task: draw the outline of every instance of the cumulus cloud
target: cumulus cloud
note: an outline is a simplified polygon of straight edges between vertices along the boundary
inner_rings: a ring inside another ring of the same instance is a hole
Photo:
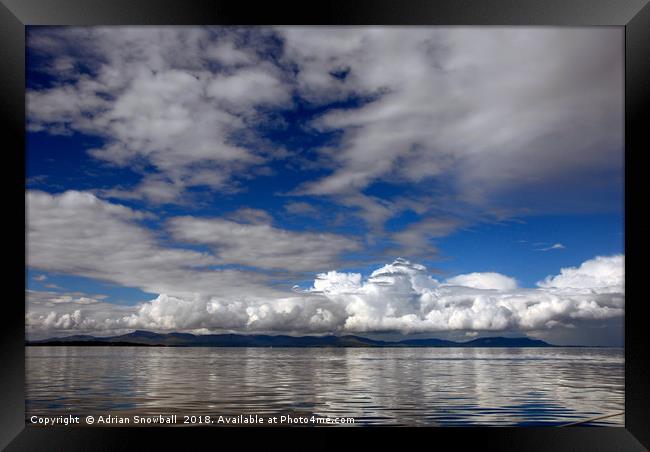
[[[613,256],[599,256],[583,263],[578,267],[574,267],[562,268],[559,275],[549,276],[538,283],[539,287],[550,289],[584,289],[598,291],[602,292],[607,291],[614,292],[620,290],[624,285],[624,255],[615,255]]]
[[[335,271],[320,275],[313,287],[306,291],[321,293],[333,302],[344,305],[347,313],[343,328],[350,331],[397,330],[405,332],[428,331],[470,330],[495,331],[511,329],[520,330],[542,329],[569,323],[574,319],[600,319],[623,315],[624,293],[621,276],[623,270],[615,258],[605,264],[600,257],[584,263],[580,268],[590,269],[595,266],[608,266],[608,272],[603,268],[600,272],[588,271],[594,277],[590,292],[579,291],[567,286],[542,285],[537,289],[518,289],[514,279],[497,273],[476,273],[449,278],[444,285],[430,277],[423,266],[400,259],[373,272],[366,281],[362,281],[359,274],[341,274]],[[619,276],[617,286],[611,278],[616,272]]]
[[[47,337],[53,335],[65,335],[89,333],[110,334],[121,334],[130,330],[125,325],[125,319],[134,312],[134,307],[104,302],[100,297],[78,293],[65,294],[27,290],[26,295],[26,309],[25,322],[27,335],[31,337]]]
[[[459,275],[446,280],[447,284],[456,285],[478,289],[511,290],[517,289],[517,283],[515,279],[495,272],[475,272],[473,273]]]
[[[265,296],[227,297],[198,294],[183,297],[161,294],[154,300],[131,307],[121,307],[112,315],[107,303],[97,303],[93,311],[80,307],[65,309],[58,305],[45,308],[41,306],[28,314],[29,324],[33,331],[51,330],[61,325],[95,331],[143,328],[161,331],[184,330],[257,332],[326,333],[354,333],[396,331],[405,333],[461,331],[469,332],[502,331],[540,331],[571,326],[576,322],[589,322],[620,318],[624,313],[624,298],[623,273],[619,256],[605,258],[597,257],[573,269],[563,269],[560,274],[546,278],[550,282],[533,289],[517,288],[511,278],[497,273],[462,275],[441,283],[431,276],[424,266],[401,259],[377,269],[366,279],[361,274],[332,271],[319,274],[311,287],[274,297]],[[590,276],[580,280],[583,286],[576,288],[574,283],[566,284],[563,279],[574,272]]]

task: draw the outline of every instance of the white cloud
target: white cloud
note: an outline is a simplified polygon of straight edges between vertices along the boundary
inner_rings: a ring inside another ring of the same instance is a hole
[[[417,183],[436,179],[435,195],[424,203],[439,210],[452,210],[462,203],[481,204],[507,189],[547,185],[562,189],[562,181],[622,168],[623,32],[615,28],[546,28],[344,27],[208,28],[196,27],[97,27],[36,30],[29,32],[29,48],[47,58],[45,69],[58,79],[53,85],[28,92],[28,128],[56,133],[80,132],[104,138],[105,143],[89,153],[108,163],[142,171],[140,184],[97,190],[100,195],[120,199],[143,199],[156,204],[187,202],[193,187],[226,193],[241,190],[241,180],[265,173],[269,160],[286,157],[288,151],[256,134],[257,127],[268,122],[267,108],[289,108],[295,95],[319,107],[338,100],[365,99],[359,107],[329,109],[311,124],[311,132],[341,132],[341,142],[321,149],[312,169],[331,170],[326,176],[311,180],[290,192],[330,197],[369,224],[373,233],[380,233],[385,222],[404,210],[404,205],[363,192],[376,181]],[[428,240],[425,234],[411,233],[410,242]],[[604,179],[582,177],[580,185],[589,190],[589,181]],[[579,190],[568,191],[579,198]]]
[[[302,186],[302,192],[318,195],[359,194],[376,180],[416,182],[444,175],[447,193],[457,194],[462,200],[476,202],[505,187],[532,186],[574,174],[621,168],[623,101],[623,32],[616,28],[538,28],[352,27],[247,29],[164,27],[97,27],[31,31],[29,46],[34,51],[52,58],[47,69],[62,79],[52,87],[29,91],[27,106],[30,129],[62,133],[78,131],[106,138],[107,144],[91,152],[96,157],[121,166],[146,161],[159,171],[155,185],[147,178],[129,194],[158,202],[176,201],[185,188],[203,185],[215,190],[228,190],[239,172],[259,165],[284,152],[253,134],[254,126],[267,120],[258,107],[288,106],[294,93],[317,105],[358,96],[372,100],[358,108],[327,110],[313,125],[318,131],[342,130],[341,146],[321,149],[320,167],[331,167],[332,174]],[[274,35],[281,37],[280,49],[271,50]],[[200,168],[210,175],[197,180],[194,169]],[[123,189],[112,194],[130,196]],[[163,178],[170,187],[162,188]]]
[[[559,275],[549,276],[537,283],[539,287],[550,289],[583,289],[614,292],[620,290],[624,285],[625,272],[624,255],[615,255],[613,256],[599,256],[583,263],[578,267],[574,267],[562,268]]]
[[[273,220],[272,216],[265,210],[243,207],[227,215],[229,219],[239,222],[255,224],[264,224],[271,223]]]
[[[559,243],[556,243],[548,247],[538,249],[538,251],[547,251],[560,249],[564,249],[566,248],[563,244]]]
[[[313,216],[318,216],[320,212],[317,208],[310,204],[305,202],[289,202],[284,205],[284,209],[290,214],[294,215]]]
[[[438,253],[436,249],[432,244],[432,240],[437,238],[444,237],[456,229],[462,224],[460,220],[452,218],[447,218],[425,217],[424,219],[417,222],[412,223],[402,230],[391,235],[391,240],[394,244],[393,251],[412,257],[430,257]]]
[[[30,305],[37,305],[52,306],[57,304],[68,303],[83,305],[101,302],[106,296],[101,294],[95,295],[91,295],[80,292],[71,292],[67,293],[55,292],[50,292],[27,290],[26,293],[26,299]]]
[[[104,194],[122,198],[141,198],[156,203],[178,202],[188,187],[204,186],[212,190],[231,191],[235,176],[244,169],[251,171],[271,158],[274,153],[283,152],[252,133],[251,123],[264,123],[265,117],[256,110],[260,106],[281,106],[290,101],[290,85],[284,82],[277,66],[259,59],[255,49],[235,45],[237,34],[224,31],[217,35],[207,28],[165,27],[154,28],[126,27],[94,27],[89,29],[35,30],[30,33],[30,49],[49,58],[54,66],[64,60],[71,69],[68,74],[52,73],[62,79],[50,87],[30,90],[27,95],[28,127],[32,130],[44,130],[54,133],[80,132],[104,138],[105,144],[89,151],[92,156],[118,166],[128,166],[136,169],[144,163],[152,166],[157,172],[146,174],[139,186],[109,190]],[[91,68],[80,72],[79,67]]]
[[[231,108],[240,109],[246,109],[256,105],[263,105],[268,104],[278,106],[290,102],[290,93],[285,84],[280,80],[278,75],[270,75],[277,70],[274,66],[267,66],[267,71],[263,70],[263,66],[259,65],[253,68],[244,69],[229,75],[217,75],[212,79],[207,87],[208,96],[227,103]]]
[[[504,188],[557,183],[568,174],[577,175],[607,169],[621,169],[623,137],[623,34],[620,29],[597,28],[589,30],[574,28],[408,28],[290,28],[279,30],[285,41],[285,57],[298,66],[297,82],[300,94],[316,103],[357,96],[373,99],[359,108],[329,110],[313,124],[318,131],[343,131],[341,145],[321,149],[322,161],[334,170],[330,175],[304,185],[301,192],[314,195],[336,195],[359,192],[377,180],[415,183],[433,177],[446,180],[445,191],[469,202],[482,203],[492,194]],[[349,74],[342,80],[330,74],[342,68]]]
[[[208,57],[226,65],[248,65],[255,62],[255,57],[246,51],[238,49],[233,41],[227,40],[221,41],[220,39],[216,46],[211,46],[207,49],[206,54]]]
[[[362,99],[360,107],[328,109],[308,126],[307,133],[338,132],[341,142],[318,150],[318,159],[309,167],[327,175],[309,181],[289,193],[325,196],[368,223],[367,245],[381,242],[392,255],[429,258],[436,252],[431,240],[446,235],[466,223],[466,202],[481,205],[491,196],[509,190],[552,184],[561,191],[563,177],[589,190],[589,182],[614,179],[580,177],[622,168],[623,32],[617,29],[425,28],[280,28],[274,29],[97,27],[32,30],[29,35],[30,49],[46,56],[44,70],[55,76],[51,85],[31,89],[27,96],[28,128],[58,134],[77,132],[102,138],[105,142],[88,152],[100,161],[141,172],[139,184],[93,190],[104,197],[166,203],[191,202],[190,187],[230,193],[241,189],[241,181],[269,172],[269,160],[286,157],[288,151],[263,139],[255,130],[269,121],[268,109],[289,108],[295,95],[318,107],[339,100]],[[517,288],[514,278],[494,273],[474,273],[452,277],[442,284],[427,274],[425,268],[402,259],[380,268],[367,279],[356,273],[337,272],[346,251],[361,250],[361,241],[341,235],[280,229],[266,211],[243,208],[223,218],[177,217],[155,232],[144,224],[157,218],[88,193],[71,191],[55,195],[33,191],[27,194],[27,260],[33,269],[83,276],[159,294],[156,299],[133,307],[117,307],[94,296],[47,293],[42,303],[31,293],[28,328],[49,331],[116,331],[136,328],[154,329],[324,332],[490,330],[552,328],[583,320],[621,317],[624,306],[623,256],[599,257],[546,278],[534,289]],[[271,283],[266,274],[217,267],[231,264],[291,272],[320,272],[311,289],[291,292]],[[386,199],[367,190],[375,181],[417,183],[435,180],[434,189]],[[399,232],[384,233],[385,222],[408,209],[420,218]],[[319,211],[306,202],[287,203],[287,213],[316,215]],[[169,232],[176,241],[210,248],[210,253],[166,244]],[[266,39],[277,34],[283,42]]]
[[[446,284],[456,285],[478,289],[491,289],[503,291],[509,290],[513,290],[517,288],[517,283],[515,279],[495,272],[476,272],[467,274],[455,276],[446,280]]]
[[[34,269],[77,275],[115,283],[127,287],[137,287],[146,292],[185,295],[200,293],[231,295],[249,291],[253,293],[274,291],[261,284],[265,276],[236,270],[212,270],[220,261],[210,254],[179,248],[165,247],[152,231],[140,224],[148,215],[118,204],[106,202],[87,192],[69,191],[56,195],[35,191],[27,191],[27,264]]]
[[[51,289],[60,290],[64,289],[62,287],[56,284],[50,283],[49,284],[45,284],[45,287]]]
[[[168,228],[175,239],[187,243],[204,244],[213,248],[216,256],[224,263],[233,263],[266,269],[282,269],[294,271],[318,271],[336,265],[342,253],[357,250],[360,246],[355,240],[339,235],[328,233],[303,232],[284,230],[272,226],[259,217],[252,223],[243,223],[217,218],[176,217],[168,220]]]
[[[455,285],[440,284],[428,275],[424,267],[399,259],[393,263],[374,272],[367,281],[362,282],[358,275],[333,272],[320,275],[310,292],[322,293],[333,302],[345,306],[347,315],[342,329],[348,331],[370,331],[397,330],[405,332],[423,332],[457,330],[535,330],[570,324],[574,319],[599,319],[622,316],[624,306],[624,286],[612,284],[609,273],[603,272],[594,275],[590,293],[569,288],[547,287],[536,289],[518,289],[513,278],[495,273],[475,273],[448,279]],[[600,258],[583,263],[582,268],[591,268]]]
[[[97,333],[104,335],[115,334],[121,334],[131,331],[125,325],[125,319],[135,311],[135,307],[111,304],[104,302],[96,297],[88,299],[81,294],[68,294],[62,297],[58,293],[31,291],[27,291],[26,296],[27,303],[25,319],[28,338],[42,338],[49,337],[54,334],[58,336],[65,335]]]
[[[387,331],[399,331],[404,333],[462,331],[470,333],[480,331],[544,331],[571,327],[577,322],[599,322],[623,317],[624,311],[624,286],[607,271],[593,271],[593,267],[610,266],[610,270],[618,265],[615,258],[608,264],[597,258],[585,262],[579,268],[591,275],[589,291],[561,285],[526,289],[503,285],[509,278],[502,275],[473,275],[470,285],[483,278],[491,280],[490,288],[476,288],[458,285],[442,284],[430,276],[424,266],[399,259],[376,270],[365,280],[360,274],[333,271],[319,274],[311,288],[286,293],[282,295],[258,294],[237,297],[202,294],[174,296],[163,293],[153,300],[135,306],[112,309],[108,303],[95,303],[88,310],[84,305],[66,309],[64,304],[51,304],[47,308],[38,303],[28,313],[29,331],[43,333],[67,329],[97,332],[123,330],[138,328],[162,331],[187,330],[216,331],[318,333],[357,333]],[[562,273],[549,279],[560,278],[567,273],[565,268]],[[501,287],[496,291],[494,281]]]
[[[27,264],[33,269],[82,276],[171,297],[230,300],[246,304],[247,300],[276,299],[286,296],[289,288],[273,287],[265,273],[230,269],[214,269],[221,265],[241,264],[262,269],[281,270],[291,273],[322,270],[337,265],[342,253],[356,249],[359,243],[344,236],[283,230],[270,225],[267,212],[254,209],[240,209],[230,215],[238,220],[179,217],[170,219],[168,223],[176,239],[194,244],[199,243],[213,247],[215,254],[165,245],[163,231],[155,233],[141,222],[155,219],[152,215],[102,200],[87,192],[70,191],[59,194],[50,194],[38,191],[27,191]]]

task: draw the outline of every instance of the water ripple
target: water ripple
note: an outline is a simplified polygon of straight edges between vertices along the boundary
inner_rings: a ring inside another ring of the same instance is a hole
[[[26,415],[94,414],[133,414],[146,415],[169,414],[227,416],[254,414],[269,416],[291,414],[353,417],[360,425],[558,425],[622,411],[624,406],[623,349],[556,348],[550,349],[448,349],[441,348],[375,349],[190,348],[98,347],[28,347],[26,351],[27,377]],[[588,425],[623,426],[625,419],[621,416],[593,422]]]

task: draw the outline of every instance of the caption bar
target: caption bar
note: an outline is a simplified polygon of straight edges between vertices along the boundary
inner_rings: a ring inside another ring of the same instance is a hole
[[[100,415],[78,416],[74,415],[60,416],[31,416],[29,420],[31,424],[42,426],[97,425],[172,425],[179,424],[202,425],[322,425],[355,424],[355,419],[351,417],[326,417],[313,415],[305,416],[282,415],[276,416],[242,415],[233,416],[187,415],[134,415],[130,416],[114,415]]]

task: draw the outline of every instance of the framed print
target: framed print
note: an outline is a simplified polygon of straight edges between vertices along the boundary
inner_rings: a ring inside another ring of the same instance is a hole
[[[332,447],[356,438],[370,445],[436,436],[465,447],[489,444],[501,450],[643,450],[647,445],[648,397],[640,297],[625,297],[641,283],[634,260],[645,252],[641,218],[643,138],[647,137],[649,8],[646,1],[610,2],[495,2],[414,2],[402,8],[390,2],[337,2],[294,10],[283,4],[260,6],[227,2],[2,2],[3,112],[13,143],[8,174],[13,232],[25,240],[11,239],[11,288],[3,337],[2,445],[12,450],[121,448],[142,435],[182,447],[190,437],[284,445],[289,441]]]

